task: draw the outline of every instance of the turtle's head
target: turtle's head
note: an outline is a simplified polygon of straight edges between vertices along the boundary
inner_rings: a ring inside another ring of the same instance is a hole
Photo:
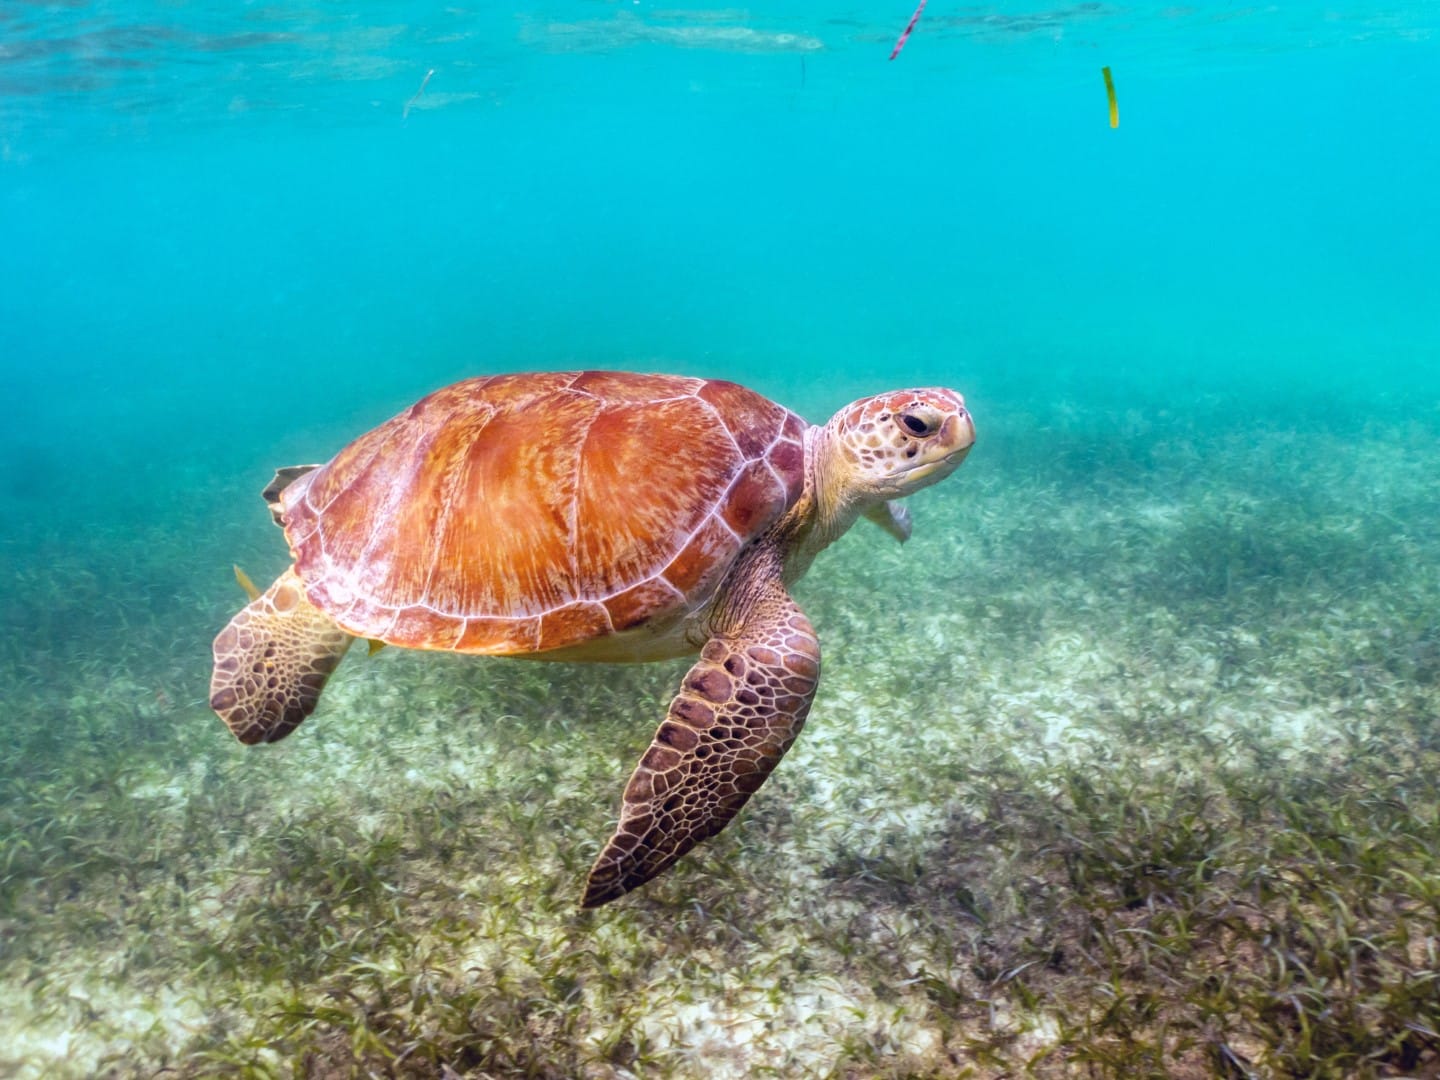
[[[943,479],[960,465],[975,440],[974,424],[960,393],[944,388],[926,388],[896,391],[862,399],[840,410],[825,426],[827,449],[823,471],[833,499],[854,506],[903,497]]]

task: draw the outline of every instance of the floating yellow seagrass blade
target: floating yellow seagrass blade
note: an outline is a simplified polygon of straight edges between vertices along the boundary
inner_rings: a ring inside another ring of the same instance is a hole
[[[1102,70],[1107,93],[1109,108],[1109,120],[1111,129],[1118,128],[1119,121],[1118,106],[1112,74],[1109,66],[1104,66]]]
[[[245,572],[236,564],[232,564],[233,569],[236,580],[247,595],[249,600],[253,601],[261,595],[261,592]]]

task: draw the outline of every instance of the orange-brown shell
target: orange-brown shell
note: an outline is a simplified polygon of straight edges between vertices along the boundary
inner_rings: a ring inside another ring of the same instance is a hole
[[[348,445],[332,461],[292,482],[280,495],[285,531],[310,600],[352,634],[407,647],[498,654],[534,652],[571,645],[692,609],[713,594],[742,545],[773,523],[799,496],[804,483],[803,419],[754,392],[726,381],[610,372],[572,372],[475,377],[440,390]]]

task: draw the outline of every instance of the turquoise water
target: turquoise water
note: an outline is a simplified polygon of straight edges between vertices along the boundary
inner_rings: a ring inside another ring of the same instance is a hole
[[[1001,5],[930,10],[895,63],[877,62],[910,13],[900,10],[662,11],[639,5],[581,4],[507,13],[397,4],[365,8],[110,5],[18,5],[6,14],[3,63],[0,344],[23,418],[6,434],[85,488],[65,447],[86,432],[128,463],[151,446],[154,418],[164,416],[176,455],[230,465],[329,415],[374,419],[437,384],[474,371],[580,364],[726,373],[792,397],[840,369],[863,381],[950,380],[985,392],[1110,380],[1284,395],[1320,385],[1405,391],[1436,357],[1439,143],[1430,124],[1440,87],[1434,11],[1426,6],[1142,7]],[[1116,72],[1122,125],[1108,129],[1101,65]]]
[[[841,658],[820,712],[971,694],[960,656],[984,642],[1057,695],[1081,676],[1026,666],[1072,615],[1084,634],[1127,633],[1166,612],[1257,641],[1238,670],[1267,686],[1333,645],[1338,681],[1387,665],[1401,698],[1428,710],[1434,670],[1434,436],[1440,424],[1440,9],[1432,3],[950,5],[931,0],[899,58],[886,61],[911,6],[826,7],[807,0],[740,10],[575,0],[515,10],[440,4],[9,4],[0,10],[0,359],[9,405],[0,432],[0,679],[12,850],[46,820],[41,781],[107,791],[106,759],[180,778],[181,800],[216,796],[186,770],[200,758],[235,798],[260,775],[204,709],[211,637],[238,604],[231,561],[268,580],[285,560],[257,494],[276,465],[319,460],[431,389],[474,373],[608,366],[732,378],[819,420],[855,396],[901,385],[950,384],[968,395],[981,440],[960,474],[923,501],[909,563],[869,536],[810,593]],[[81,1074],[107,1051],[136,1070],[216,1045],[240,1029],[149,1029],[116,1004],[82,1049],[75,1012],[56,1014],[14,960],[3,976],[24,1042],[0,1059],[24,1070],[73,1057]],[[55,928],[55,911],[111,889],[110,877],[41,903],[42,841],[11,859],[2,916],[12,940],[104,950],[106,937]],[[405,726],[393,689],[412,681],[436,698],[492,678],[387,656],[350,678]],[[876,605],[895,594],[968,621],[934,626],[932,646],[876,643]],[[615,691],[650,710],[627,729],[641,740],[676,675],[665,669]],[[1361,692],[1348,682],[1283,706],[1323,717],[1358,715]],[[494,709],[539,724],[546,674],[526,672]],[[624,772],[564,797],[596,809],[581,834],[599,840]],[[214,881],[244,855],[212,836],[190,850]],[[1117,545],[1172,520],[1190,529],[1108,555],[1083,529],[1104,529]],[[1403,615],[1334,613],[1365,596],[1394,598]],[[568,897],[576,868],[550,861],[534,879]],[[270,1029],[241,994],[204,1008]],[[685,882],[713,903],[726,891],[724,868]],[[1110,129],[1101,67],[1113,69],[1121,124]],[[1083,618],[1085,589],[1121,605]],[[113,982],[149,985],[133,956]],[[178,866],[180,848],[153,858],[146,875]],[[260,809],[237,830],[268,835]],[[1022,589],[1061,589],[1046,607]],[[590,686],[565,668],[554,685]]]

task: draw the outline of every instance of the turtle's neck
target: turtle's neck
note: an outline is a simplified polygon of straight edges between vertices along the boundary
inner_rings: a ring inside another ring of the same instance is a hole
[[[781,523],[789,550],[786,560],[785,578],[788,584],[796,581],[806,572],[816,555],[846,532],[857,519],[862,508],[855,500],[846,497],[850,492],[849,486],[837,473],[836,449],[833,443],[834,433],[828,425],[810,427],[805,437],[805,493]]]

